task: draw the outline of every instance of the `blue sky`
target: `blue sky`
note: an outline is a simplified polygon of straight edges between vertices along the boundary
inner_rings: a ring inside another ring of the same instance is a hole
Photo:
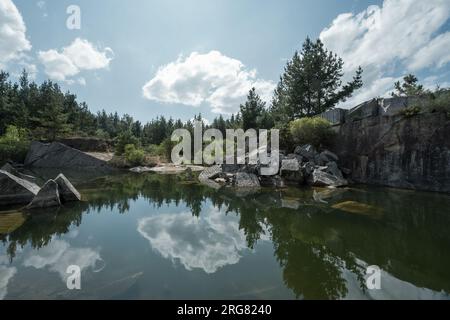
[[[130,1],[112,0],[81,1],[71,0],[0,0],[0,49],[0,66],[15,75],[25,65],[35,76],[37,81],[51,78],[59,82],[64,89],[72,91],[94,111],[104,108],[109,112],[127,113],[144,122],[161,114],[187,120],[200,111],[209,120],[220,114],[226,115],[237,110],[249,88],[254,85],[264,99],[269,100],[284,65],[308,34],[313,38],[320,37],[328,47],[344,58],[346,75],[350,76],[359,64],[365,69],[365,87],[341,107],[349,107],[363,101],[389,92],[395,80],[408,72],[416,73],[426,85],[432,87],[438,84],[447,86],[450,81],[450,0],[413,1],[409,0],[364,1],[348,0],[275,1],[263,0],[177,0],[159,1],[137,0]],[[81,27],[78,31],[66,28],[68,5],[78,5],[81,11]]]

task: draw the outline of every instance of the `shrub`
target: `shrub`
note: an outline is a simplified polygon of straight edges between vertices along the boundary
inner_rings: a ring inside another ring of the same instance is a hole
[[[0,137],[0,165],[3,165],[6,161],[11,160],[17,162],[24,162],[30,144],[28,139],[28,135],[27,130],[10,125],[12,126],[8,126],[4,135]]]
[[[145,147],[145,151],[148,155],[153,156],[164,156],[165,152],[164,151],[163,145],[149,144],[151,145],[149,145]]]
[[[310,144],[319,149],[331,146],[335,135],[330,122],[320,117],[306,117],[291,122],[289,127],[291,135],[295,143],[302,145],[306,144]]]
[[[418,106],[412,106],[401,110],[399,113],[399,114],[409,118],[420,113],[422,109]]]
[[[427,105],[427,109],[431,112],[441,112],[445,113],[449,118],[450,116],[450,89],[441,89],[436,91],[431,99],[428,103]]]
[[[163,150],[163,155],[162,155],[165,159],[166,162],[170,162],[171,160],[171,153],[173,148],[176,144],[177,143],[170,140],[172,139],[168,138],[162,142],[161,146]]]
[[[140,149],[138,149],[132,144],[129,144],[124,147],[125,157],[128,163],[132,166],[142,165],[143,164],[145,159],[145,155],[144,150]]]
[[[140,144],[138,138],[136,138],[130,131],[126,131],[122,133],[117,137],[115,151],[117,155],[121,155],[124,154],[126,145],[130,145],[139,146]]]

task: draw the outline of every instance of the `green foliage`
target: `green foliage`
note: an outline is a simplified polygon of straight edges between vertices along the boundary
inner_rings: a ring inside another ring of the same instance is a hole
[[[115,148],[115,154],[120,155],[124,154],[125,150],[125,146],[130,145],[140,146],[139,140],[129,131],[127,131],[120,133],[119,136],[118,135]]]
[[[429,111],[432,112],[440,112],[445,113],[450,119],[450,89],[440,89],[438,88],[433,94],[431,98],[426,106]]]
[[[423,86],[418,83],[418,79],[415,75],[411,74],[407,74],[403,79],[403,81],[401,84],[399,81],[394,84],[395,92],[390,93],[393,97],[410,96],[419,96],[423,95],[427,93]]]
[[[11,125],[12,126],[8,126],[4,135],[0,137],[0,165],[3,165],[6,161],[11,160],[17,162],[23,162],[25,158],[29,148],[30,143],[29,143],[27,131],[24,129],[15,127]]]
[[[106,140],[110,139],[110,135],[105,130],[101,129],[97,129],[95,133],[95,136],[101,139],[105,139]]]
[[[352,95],[354,91],[362,87],[362,70],[360,67],[356,72],[352,80],[342,86],[343,68],[344,63],[341,58],[326,49],[323,44],[319,39],[314,42],[307,38],[300,52],[296,52],[291,60],[287,63],[284,73],[281,77],[274,94],[271,110],[276,122],[286,122],[305,116],[309,117],[314,116],[333,108],[340,102],[345,100]]]
[[[306,144],[310,144],[319,149],[331,146],[335,135],[330,122],[325,119],[318,117],[306,117],[290,122],[290,132],[295,143],[302,145]]]
[[[410,117],[412,117],[420,113],[422,109],[421,107],[417,106],[412,106],[401,110],[399,113],[399,114],[409,118]]]
[[[127,144],[124,149],[125,157],[128,163],[132,166],[136,166],[144,164],[145,157],[145,153],[144,150],[136,148],[137,147],[133,144]]]
[[[161,145],[163,150],[163,156],[167,162],[171,161],[171,153],[173,148],[176,144],[177,143],[170,140],[172,139],[168,138],[164,140]]]
[[[255,88],[251,88],[247,97],[247,101],[244,104],[240,106],[240,113],[242,117],[242,125],[244,130],[253,129],[269,129],[273,126],[273,122],[270,115],[267,111],[265,102],[261,100],[259,96],[256,92]]]

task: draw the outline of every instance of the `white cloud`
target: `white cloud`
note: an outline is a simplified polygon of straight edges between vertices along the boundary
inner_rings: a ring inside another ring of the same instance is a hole
[[[26,26],[20,13],[14,4],[11,0],[0,0],[0,68],[4,68],[9,61],[20,59],[26,51],[31,50],[31,44],[26,37]]]
[[[213,273],[224,266],[235,264],[240,260],[240,252],[247,248],[244,233],[239,228],[237,217],[225,214],[212,207],[209,213],[198,218],[193,216],[190,212],[175,214],[163,214],[145,218],[139,220],[138,227],[138,232],[149,241],[153,249],[160,253],[164,257],[174,261],[178,261],[188,270],[197,269],[201,269],[208,273]]]
[[[409,67],[412,70],[419,70],[428,67],[435,67],[439,68],[445,65],[450,62],[450,32],[447,32],[436,37],[427,45],[419,50],[412,58]]]
[[[269,101],[275,85],[272,81],[268,81],[257,78],[256,70],[248,70],[241,61],[228,57],[217,51],[211,51],[205,54],[193,52],[187,57],[180,56],[177,60],[159,68],[154,77],[143,86],[143,96],[150,100],[169,103],[178,103],[193,106],[199,106],[204,103],[209,104],[213,112],[230,114],[238,110],[239,104],[243,102],[250,88],[254,86],[264,100]]]
[[[353,99],[349,100],[346,104],[350,106],[350,102],[362,102],[367,95],[363,91],[370,91],[372,96],[383,95],[387,90],[387,79],[392,78],[397,78],[412,70],[416,71],[431,66],[439,68],[450,62],[449,48],[449,34],[435,35],[450,17],[450,1],[440,0],[419,1],[409,0],[385,0],[381,7],[374,5],[357,14],[345,13],[337,16],[330,26],[321,32],[320,37],[327,47],[343,58],[347,76],[351,76],[353,71],[360,65],[364,68],[364,86]]]
[[[75,81],[71,78],[77,75],[84,70],[95,70],[108,68],[110,63],[113,58],[113,53],[112,49],[107,47],[103,49],[96,48],[95,46],[85,39],[76,38],[69,46],[65,47],[59,53],[56,49],[52,49],[45,51],[40,51],[38,54],[39,59],[44,66],[46,74],[52,79],[60,81],[68,81],[68,83],[72,83]],[[85,84],[84,78],[79,78],[77,82],[81,84]]]

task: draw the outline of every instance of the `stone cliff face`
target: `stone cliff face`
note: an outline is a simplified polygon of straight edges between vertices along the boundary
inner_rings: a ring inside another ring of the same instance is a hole
[[[338,133],[335,151],[341,158],[341,166],[351,170],[350,178],[356,183],[360,183],[419,190],[445,192],[450,193],[450,120],[442,113],[421,113],[408,118],[389,111],[384,107],[387,103],[374,103],[375,100],[348,112],[342,111],[346,115],[335,122],[335,128]],[[334,117],[339,111],[334,110]]]

